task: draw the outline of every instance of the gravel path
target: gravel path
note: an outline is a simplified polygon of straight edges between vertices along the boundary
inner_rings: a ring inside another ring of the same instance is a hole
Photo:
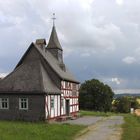
[[[95,122],[91,123],[94,125],[90,125],[85,131],[81,132],[81,134],[79,134],[79,136],[75,139],[78,140],[120,140],[121,138],[121,136],[122,130],[120,126],[124,121],[122,116],[110,116],[112,117],[102,118],[100,119],[94,123]]]
[[[102,121],[101,120],[105,118],[103,117],[95,117],[89,116],[85,116],[80,118],[79,118],[75,120],[68,120],[61,123],[65,123],[73,124],[86,125],[92,125],[98,122],[98,121]]]

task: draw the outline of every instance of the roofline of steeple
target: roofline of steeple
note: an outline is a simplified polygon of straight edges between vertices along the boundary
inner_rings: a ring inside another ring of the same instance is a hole
[[[47,46],[47,49],[56,49],[63,50],[59,41],[55,27],[55,25],[52,26],[52,31],[50,37],[49,42]]]

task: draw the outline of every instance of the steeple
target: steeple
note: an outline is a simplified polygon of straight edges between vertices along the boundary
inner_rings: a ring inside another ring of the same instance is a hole
[[[53,19],[52,17],[53,21],[53,25],[51,35],[49,41],[49,42],[46,49],[51,52],[56,59],[60,62],[63,63],[63,50],[59,41],[55,27],[55,21],[56,17],[55,19],[55,14],[53,14]]]
[[[50,49],[58,49],[62,50],[62,48],[57,36],[56,30],[54,25],[53,25],[51,34],[47,48]]]

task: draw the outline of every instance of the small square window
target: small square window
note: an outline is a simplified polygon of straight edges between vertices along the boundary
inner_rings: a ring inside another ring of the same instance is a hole
[[[9,109],[9,99],[7,98],[0,98],[0,109]]]
[[[28,110],[28,98],[19,98],[19,109],[22,110]]]

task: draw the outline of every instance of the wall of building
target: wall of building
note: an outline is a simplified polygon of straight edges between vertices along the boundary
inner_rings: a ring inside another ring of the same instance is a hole
[[[56,118],[60,116],[60,105],[61,107],[60,103],[61,97],[60,95],[49,95],[47,96],[46,97],[45,109],[46,113],[46,119],[51,119]],[[54,100],[54,107],[51,107],[51,98],[55,99]]]
[[[8,98],[9,100],[9,109],[0,109],[0,120],[20,120],[33,121],[44,120],[45,118],[45,99],[44,95],[0,95],[0,98]],[[28,108],[29,106],[28,110],[19,110],[19,98],[28,98]]]
[[[78,101],[79,95],[79,84],[74,83],[66,81],[62,81],[61,84],[62,98],[64,98],[64,105],[61,109],[61,115],[66,115],[66,100],[69,100],[70,108],[70,114],[73,114],[78,112],[79,110],[79,99]]]

